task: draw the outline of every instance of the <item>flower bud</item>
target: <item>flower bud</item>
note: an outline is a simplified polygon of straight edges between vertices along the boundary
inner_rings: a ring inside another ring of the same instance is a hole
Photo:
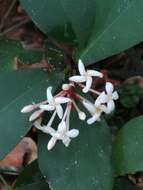
[[[69,84],[63,84],[62,86],[62,90],[69,90],[70,86]]]
[[[32,111],[35,107],[34,105],[28,105],[24,107],[23,108],[21,111],[21,113],[27,113]]]
[[[79,119],[81,120],[85,120],[86,118],[86,114],[85,113],[80,111],[81,112],[78,112]]]

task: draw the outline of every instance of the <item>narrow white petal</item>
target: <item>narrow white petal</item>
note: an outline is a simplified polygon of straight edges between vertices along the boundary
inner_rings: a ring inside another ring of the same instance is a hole
[[[61,120],[63,116],[63,109],[61,105],[59,104],[60,105],[56,105],[56,108],[57,114]]]
[[[58,126],[58,131],[59,133],[63,133],[66,132],[66,125],[65,121],[62,121]]]
[[[86,114],[84,112],[80,111],[81,112],[78,112],[79,119],[81,120],[85,120],[86,118]]]
[[[47,148],[49,150],[51,150],[55,145],[57,141],[58,140],[54,137],[52,137],[48,143]]]
[[[51,92],[52,91],[52,87],[48,87],[47,90],[47,97],[48,103],[51,103],[53,100],[53,96]]]
[[[116,100],[120,97],[119,96],[116,90],[115,92],[113,92],[112,96],[114,100]]]
[[[55,107],[48,104],[46,105],[40,105],[40,109],[42,109],[46,111],[52,111],[56,108]]]
[[[72,140],[68,137],[66,137],[62,139],[63,144],[67,147],[68,147],[71,141]]]
[[[95,109],[101,105],[101,102],[96,100],[94,104],[95,108]]]
[[[92,117],[91,118],[87,120],[87,124],[91,125],[92,124],[98,119],[94,116]]]
[[[45,111],[41,110],[37,110],[39,111],[36,111],[30,116],[29,121],[33,121],[37,119],[39,116],[40,118],[40,115]]]
[[[80,59],[78,63],[78,68],[81,75],[84,75],[86,73],[84,65],[82,61]]]
[[[111,94],[113,92],[114,88],[113,84],[109,82],[106,82],[106,86],[105,87],[107,94]]]
[[[76,138],[79,134],[79,130],[75,129],[72,129],[66,133],[67,136],[71,138]]]
[[[110,100],[107,104],[107,108],[109,112],[112,112],[114,110],[115,106],[115,104],[113,100]]]
[[[68,79],[74,82],[80,82],[81,83],[86,81],[86,77],[82,76],[73,76]]]
[[[41,130],[45,133],[52,135],[57,132],[56,131],[56,130],[51,127],[44,126],[46,127],[42,127],[43,129]]]
[[[91,76],[98,77],[102,78],[103,76],[103,74],[102,73],[95,70],[87,70],[88,75]]]
[[[105,103],[106,103],[108,99],[107,94],[106,96],[105,92],[102,92],[97,98],[95,102],[97,102],[94,104],[100,105],[98,104]]]
[[[35,105],[28,105],[24,107],[23,108],[21,111],[21,113],[27,113],[32,111],[35,107]]]
[[[100,114],[95,114],[94,116],[87,120],[87,122],[89,125],[94,123],[95,122],[100,118]]]
[[[92,83],[92,77],[88,77],[87,82],[86,80],[86,85],[83,89],[82,91],[85,93],[87,93],[91,87]]]
[[[51,135],[55,133],[56,132],[53,128],[45,126],[38,125],[34,123],[34,126],[38,129],[47,134],[50,134]]]
[[[93,115],[95,112],[95,107],[93,103],[92,105],[92,103],[85,100],[82,101],[82,102],[85,108]]]
[[[71,101],[70,98],[62,97],[56,97],[55,100],[56,104],[63,104]]]

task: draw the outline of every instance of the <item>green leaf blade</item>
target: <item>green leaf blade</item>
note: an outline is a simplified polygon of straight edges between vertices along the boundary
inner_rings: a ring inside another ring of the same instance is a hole
[[[137,4],[135,0],[108,0],[108,4],[106,0],[76,0],[78,1],[72,0],[68,1],[64,0],[56,2],[57,0],[52,1],[48,0],[44,0],[42,4],[38,0],[34,1],[35,0],[29,1],[21,0],[21,2],[24,7],[41,30],[50,35],[63,42],[67,40],[69,42],[74,42],[78,47],[75,53],[78,60],[80,58],[88,65],[94,62],[101,60],[125,50],[141,42],[143,38],[142,39],[143,27],[143,13],[142,15],[143,4],[142,0],[139,0]],[[53,14],[54,11],[57,14]]]
[[[34,182],[36,183],[25,185],[15,189],[16,190],[48,190],[49,189],[49,185],[45,182]]]
[[[116,175],[124,175],[128,173],[132,173],[143,170],[143,161],[142,163],[143,151],[142,147],[143,141],[143,117],[141,116],[139,117],[138,117],[129,121],[120,131],[114,144],[113,149],[113,159],[114,167]]]
[[[102,122],[91,126],[87,126],[86,122],[80,122],[77,117],[75,112],[73,112],[71,118],[71,128],[79,128],[80,132],[79,136],[71,142],[70,146],[67,148],[61,143],[63,142],[58,142],[54,148],[54,149],[48,152],[47,148],[47,144],[49,140],[49,136],[40,133],[39,138],[38,144],[39,144],[38,148],[39,156],[39,166],[44,176],[47,176],[48,182],[54,190],[62,190],[63,188],[67,190],[87,190],[87,188],[91,189],[102,190],[112,190],[112,184],[113,180],[112,171],[110,160],[111,152],[111,137],[108,129],[105,123],[106,122]]]
[[[49,189],[48,186],[48,185],[45,181],[45,180],[40,171],[38,165],[37,160],[35,160],[24,168],[23,169],[19,176],[18,177],[16,181],[16,183],[15,188],[18,189],[23,189],[25,188],[26,190],[26,187],[29,188],[32,186],[32,190],[34,188],[46,187],[47,190]]]
[[[28,131],[30,129],[29,126],[30,125],[28,119],[29,114],[23,114],[22,115],[21,110],[25,105],[30,104],[34,101],[38,102],[43,100],[46,99],[46,88],[50,85],[56,86],[60,84],[60,83],[63,78],[63,76],[60,72],[59,74],[55,73],[47,74],[46,72],[40,71],[18,71],[16,72],[7,73],[2,77],[0,79],[1,92],[0,109],[0,159],[2,159],[20,140]]]
[[[139,0],[137,4],[135,0],[124,1],[122,0],[118,1],[114,1],[114,4],[112,0],[108,2],[111,5],[112,9],[111,8],[107,10],[108,14],[107,18],[102,19],[101,15],[97,15],[98,22],[95,22],[95,25],[93,29],[93,33],[90,39],[88,44],[82,52],[80,54],[82,60],[88,64],[97,61],[101,60],[118,53],[131,47],[142,41],[142,35],[143,29],[142,25],[143,15],[142,13],[143,3],[141,0]],[[99,20],[102,23],[98,24]]]
[[[4,38],[0,39],[0,63],[1,67],[0,68],[0,72],[9,72],[13,70],[14,70],[15,62],[15,58],[21,59],[19,60],[24,64],[32,64],[41,61],[43,57],[43,52],[42,50],[34,49],[27,49],[23,48],[21,43],[19,41],[3,39]]]

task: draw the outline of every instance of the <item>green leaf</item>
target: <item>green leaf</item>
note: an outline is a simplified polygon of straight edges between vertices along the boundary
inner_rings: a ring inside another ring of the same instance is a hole
[[[91,32],[92,26],[94,22],[95,8],[95,0],[69,0],[71,1],[63,0],[43,0],[41,6],[41,2],[38,0],[21,0],[22,5],[23,5],[26,10],[30,15],[37,26],[43,31],[63,41],[69,41],[71,42],[78,39],[78,43],[83,44],[87,41],[88,37]],[[53,12],[55,13],[57,14],[53,14]]]
[[[116,175],[123,175],[128,173],[132,173],[143,170],[143,164],[142,160],[143,156],[143,150],[142,146],[143,142],[143,116],[141,116],[131,120],[120,130],[118,134],[115,142],[113,148],[113,159],[114,167]]]
[[[114,189],[112,190],[137,190],[137,187],[132,183],[130,182],[132,181],[130,181],[124,177],[119,177],[121,178],[117,178],[115,181]]]
[[[38,141],[39,146],[38,147],[38,154],[39,166],[43,175],[46,176],[51,188],[55,190],[60,190],[64,189],[69,190],[88,190],[86,189],[95,190],[112,190],[112,170],[110,161],[111,151],[111,136],[108,127],[104,121],[95,124],[91,126],[87,125],[85,121],[80,121],[77,115],[77,113],[72,111],[71,115],[70,124],[70,128],[79,128],[80,132],[79,136],[75,139],[73,139],[69,147],[67,148],[61,143],[63,142],[58,142],[54,148],[50,151],[47,150],[47,144],[49,140],[49,136],[44,134],[40,133]]]
[[[14,58],[16,57],[20,59],[24,64],[34,63],[40,61],[42,59],[43,53],[41,50],[36,50],[27,49],[23,48],[21,43],[18,41],[12,40],[0,39],[0,63],[1,67],[0,68],[0,72],[10,71],[14,69]]]
[[[73,40],[74,38],[74,37],[71,24],[69,23],[65,13],[64,12],[62,6],[60,2],[56,0],[52,1],[43,0],[42,3],[42,7],[40,1],[36,0],[30,1],[29,0],[27,1],[21,0],[22,5],[26,10],[33,20],[38,27],[44,32],[49,34],[54,37],[58,39],[65,40]],[[55,13],[57,14],[53,14],[53,10]],[[68,34],[71,33],[70,35]]]
[[[15,189],[16,190],[48,190],[49,189],[49,185],[45,182],[36,182],[34,183],[20,187]]]
[[[110,56],[118,53],[124,50],[129,48],[143,40],[142,34],[143,30],[143,15],[142,11],[143,7],[143,2],[142,0],[138,0],[138,4],[136,0],[109,0],[107,4],[107,0],[96,0],[96,18],[94,27],[92,31],[92,35],[85,49],[84,48],[80,55],[86,64],[106,58]]]
[[[31,184],[31,183],[44,181],[44,178],[41,173],[39,169],[39,167],[36,159],[35,161],[34,161],[25,167],[20,174],[17,179],[15,187],[18,187]]]
[[[143,15],[142,11],[143,7],[143,0],[138,0],[138,4],[135,0],[108,0],[108,4],[106,0],[64,0],[43,0],[42,3],[38,0],[21,0],[21,3],[32,18],[36,25],[43,31],[48,34],[53,36],[62,41],[66,40],[71,41],[76,40],[79,46],[77,54],[77,58],[81,57],[81,58],[87,65],[90,63],[101,60],[105,58],[118,53],[142,41],[143,25]]]
[[[16,190],[41,190],[39,189],[44,190],[49,190],[49,186],[47,182],[46,182],[39,169],[38,165],[37,160],[33,162],[30,165],[26,166],[18,177],[16,183],[16,187],[15,185]]]
[[[49,85],[52,86],[57,87],[63,78],[63,75],[59,72],[57,71],[54,73],[49,74],[49,73],[41,71],[29,71],[25,70],[27,71],[18,71],[7,73],[1,76],[0,77],[1,94],[0,103],[0,159],[2,159],[20,140],[28,131],[29,129],[29,124],[30,126],[28,119],[29,114],[23,114],[20,112],[23,107],[28,104],[30,104],[34,101],[37,102],[46,99],[46,89]]]

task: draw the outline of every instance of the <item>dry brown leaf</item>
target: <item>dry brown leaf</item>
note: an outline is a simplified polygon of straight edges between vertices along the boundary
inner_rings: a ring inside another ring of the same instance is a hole
[[[29,137],[24,137],[18,145],[7,155],[4,159],[0,161],[0,167],[3,166],[13,166],[17,168],[22,168],[24,164],[25,165],[31,162],[37,158],[37,147],[35,142]]]

